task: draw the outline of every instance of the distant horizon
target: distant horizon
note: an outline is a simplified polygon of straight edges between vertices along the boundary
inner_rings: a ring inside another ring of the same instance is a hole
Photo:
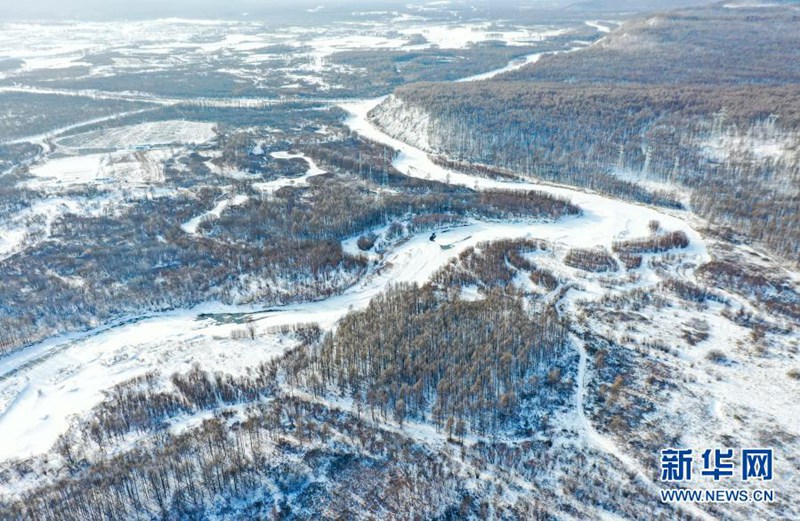
[[[293,17],[321,12],[345,15],[356,9],[370,10],[383,9],[414,10],[410,7],[442,2],[411,2],[399,0],[233,0],[221,4],[218,0],[142,0],[134,4],[121,0],[31,0],[17,3],[0,11],[0,22],[17,21],[111,21],[168,18],[203,19],[207,18],[236,20]],[[548,11],[577,9],[590,11],[623,10],[630,11],[709,4],[714,2],[702,0],[673,0],[664,2],[649,0],[634,2],[627,0],[528,0],[521,2],[510,0],[479,0],[475,1],[449,1],[453,7],[468,8],[488,7],[515,10],[537,10]],[[313,9],[322,6],[318,11]]]
[[[289,2],[288,0],[270,0],[266,2],[255,0],[234,0],[223,3],[213,0],[166,0],[161,2],[153,0],[143,0],[134,4],[119,0],[68,0],[64,2],[49,0],[34,0],[16,6],[4,12],[0,11],[0,20],[40,19],[44,20],[63,19],[88,20],[100,21],[105,20],[167,18],[185,18],[189,19],[218,18],[240,19],[255,16],[291,14],[297,14],[319,5],[336,9],[344,4],[341,2],[326,0],[301,0]],[[365,5],[376,3],[359,0],[355,0],[344,3],[349,6]],[[403,5],[400,1],[388,0],[385,4]]]

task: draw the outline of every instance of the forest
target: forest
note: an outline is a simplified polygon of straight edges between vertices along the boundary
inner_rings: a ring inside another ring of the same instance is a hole
[[[536,317],[529,317],[519,297],[499,291],[491,292],[479,302],[462,301],[457,295],[437,296],[431,288],[398,287],[371,301],[364,312],[352,314],[340,323],[335,333],[326,337],[317,351],[310,354],[312,371],[308,378],[319,385],[319,389],[339,388],[373,416],[389,414],[402,423],[407,417],[423,421],[429,417],[433,423],[463,436],[468,428],[484,435],[488,432],[496,432],[514,417],[519,393],[537,392],[553,364],[563,354],[566,341],[565,330],[553,314],[544,313]]]
[[[181,189],[167,197],[129,198],[117,212],[99,218],[67,214],[53,223],[50,235],[22,254],[0,261],[0,274],[5,282],[0,289],[0,352],[28,344],[59,331],[84,328],[142,310],[161,310],[192,306],[213,298],[228,302],[257,302],[263,305],[300,301],[330,295],[352,284],[367,267],[365,259],[343,252],[341,241],[395,221],[401,236],[472,219],[553,219],[579,213],[579,208],[563,200],[532,191],[477,191],[436,182],[407,177],[391,167],[394,151],[344,133],[337,141],[280,133],[267,136],[229,130],[219,139],[219,164],[251,171],[251,178],[230,185],[230,180],[213,174],[209,168],[210,150],[183,153],[168,161],[164,169],[165,185]],[[296,176],[308,168],[302,160],[271,159],[269,151],[296,145],[329,171],[311,178],[307,186],[286,186],[270,195],[255,188],[258,182]],[[180,227],[202,208],[212,207],[216,201],[238,193],[247,199],[215,219],[201,221],[196,237]],[[72,190],[89,201],[105,194],[90,186]],[[8,195],[16,206],[24,203],[16,186]],[[266,150],[252,153],[257,142],[269,143]],[[259,279],[256,290],[246,281]],[[76,279],[86,281],[79,285],[69,282]]]
[[[797,6],[754,7],[744,0],[649,15],[631,15],[628,0],[589,0],[553,12],[521,4],[437,2],[355,13],[342,6],[304,11],[311,25],[278,28],[276,19],[189,22],[179,19],[55,25],[106,30],[97,36],[75,30],[68,40],[84,50],[55,62],[0,59],[0,227],[0,367],[0,520],[170,519],[524,520],[585,519],[792,519],[800,517],[797,480],[772,480],[780,501],[761,504],[672,504],[658,500],[658,489],[687,486],[659,481],[660,450],[670,447],[772,447],[781,476],[800,473],[797,399],[800,292],[794,267],[800,257],[800,39]],[[696,474],[694,485],[717,489],[733,484]],[[42,42],[22,30],[17,42]]]
[[[575,341],[583,343],[596,373],[589,382],[587,413],[601,432],[625,437],[643,458],[673,436],[666,423],[653,426],[649,419],[679,385],[668,360],[651,354],[671,347],[640,343],[631,336],[617,341],[603,333],[606,326],[630,331],[639,314],[720,299],[718,290],[668,283],[652,292],[636,289],[579,304],[596,323],[559,311],[559,301],[572,283],[542,264],[555,245],[541,239],[485,241],[463,251],[435,274],[428,285],[398,284],[372,299],[365,309],[348,313],[329,333],[312,324],[285,330],[297,343],[286,353],[236,376],[197,367],[183,373],[149,372],[108,389],[99,405],[73,420],[50,454],[0,465],[0,479],[16,480],[35,475],[37,486],[25,487],[19,497],[0,500],[0,509],[12,518],[68,519],[117,515],[172,519],[239,516],[284,519],[361,517],[364,512],[396,518],[480,519],[495,516],[504,519],[550,519],[566,511],[591,518],[597,507],[633,518],[643,508],[651,509],[654,519],[672,519],[678,513],[666,504],[651,506],[641,481],[628,479],[608,457],[581,446],[571,426],[559,419],[572,408],[577,385]],[[629,241],[666,264],[678,258],[658,246],[675,235],[651,223],[652,237]],[[597,250],[572,250],[566,255],[585,267],[602,266],[610,253]],[[709,327],[697,319],[683,332],[688,345],[703,344]],[[545,292],[523,291],[521,277],[527,277]],[[571,469],[568,476],[559,473],[563,465]]]
[[[107,100],[86,96],[64,96],[23,92],[0,92],[0,144],[13,140],[37,135],[53,129],[79,123],[88,119],[108,117],[124,112],[130,112],[155,107],[150,103],[116,100]],[[0,171],[4,170],[1,162]]]
[[[714,8],[672,12],[630,21],[593,46],[573,52],[547,55],[538,63],[483,82],[447,83],[422,83],[403,86],[371,113],[374,120],[385,128],[411,127],[418,110],[432,117],[418,143],[447,161],[482,164],[540,179],[588,187],[623,198],[670,207],[688,206],[709,221],[714,232],[737,240],[754,240],[790,260],[800,258],[799,214],[800,158],[796,143],[800,130],[800,68],[787,54],[798,48],[797,33],[798,14],[789,8],[761,10],[756,15],[746,10]],[[680,192],[689,194],[683,202]]]
[[[189,53],[184,61],[142,71],[135,68],[118,68],[111,74],[93,74],[94,69],[110,68],[129,57],[124,48],[90,52],[70,68],[28,70],[9,61],[9,77],[0,76],[0,86],[22,85],[52,89],[99,91],[124,98],[132,93],[145,93],[154,97],[224,99],[235,97],[278,100],[283,99],[362,97],[383,95],[400,85],[420,81],[448,81],[501,67],[511,60],[538,52],[562,50],[572,45],[575,39],[589,39],[595,34],[593,29],[577,24],[563,34],[527,42],[523,45],[507,45],[503,40],[493,40],[458,48],[441,48],[437,45],[430,45],[422,35],[407,35],[405,44],[391,49],[368,48],[335,51],[317,64],[313,37],[306,35],[292,44],[267,43],[246,52],[230,47],[223,52],[203,53],[201,42],[196,42],[198,54]],[[147,49],[137,49],[136,55],[146,63],[159,64],[165,59],[160,53],[148,54]],[[372,34],[387,31],[389,36],[399,36],[393,28],[377,26]],[[17,94],[12,94],[7,101],[18,104]],[[213,28],[209,28],[207,38],[213,40]],[[254,62],[249,60],[254,54],[260,58]],[[281,29],[269,28],[279,34]]]
[[[365,310],[348,313],[334,332],[323,332],[312,324],[290,331],[298,345],[284,355],[236,377],[196,367],[187,373],[167,375],[152,371],[109,389],[100,405],[74,421],[56,443],[53,456],[64,465],[18,498],[0,505],[11,518],[42,517],[61,519],[123,515],[173,519],[214,516],[238,516],[298,519],[310,517],[360,516],[363,511],[391,517],[479,518],[548,519],[565,508],[590,515],[570,499],[575,493],[587,504],[604,504],[608,495],[636,497],[637,484],[612,479],[613,466],[581,470],[563,481],[571,495],[560,499],[546,482],[568,454],[548,441],[562,429],[552,418],[567,408],[574,389],[575,357],[567,336],[570,325],[545,301],[534,307],[510,280],[521,274],[546,273],[527,258],[552,246],[541,240],[485,242],[467,250],[439,271],[426,286],[396,285],[372,300]],[[47,462],[46,456],[0,466],[0,478],[17,480]],[[602,370],[614,381],[623,362],[607,344],[598,344],[598,357],[605,357]],[[444,444],[418,442],[414,433],[430,424]],[[622,404],[629,388],[618,382],[605,392]],[[463,289],[476,284],[482,289],[478,300],[462,298]],[[517,481],[542,484],[522,494]],[[614,406],[607,413],[620,426],[620,407]],[[643,506],[638,499],[620,509],[631,512]],[[664,505],[655,512],[666,519],[672,511]],[[188,418],[206,417],[177,430]],[[500,483],[481,474],[497,473]],[[135,440],[136,448],[119,450]]]

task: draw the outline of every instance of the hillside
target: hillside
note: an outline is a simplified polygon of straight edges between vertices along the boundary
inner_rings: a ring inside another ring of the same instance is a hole
[[[800,52],[799,11],[792,5],[760,8],[728,8],[721,6],[664,13],[630,21],[586,49],[546,55],[536,63],[482,82],[412,84],[400,88],[372,113],[373,120],[399,139],[409,140],[449,161],[479,163],[546,180],[584,186],[630,199],[669,206],[687,206],[710,222],[713,232],[741,240],[753,240],[791,260],[800,256],[800,204],[800,66],[794,57]]]

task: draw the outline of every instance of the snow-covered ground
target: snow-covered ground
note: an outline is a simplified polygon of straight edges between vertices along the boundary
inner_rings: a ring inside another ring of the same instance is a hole
[[[561,303],[570,313],[580,312],[580,301],[595,301],[633,289],[653,290],[667,278],[695,282],[694,269],[711,259],[704,239],[690,223],[700,222],[688,212],[659,210],[565,187],[532,183],[512,183],[475,177],[441,167],[431,162],[426,151],[392,138],[376,127],[367,116],[375,103],[357,103],[344,107],[352,115],[347,123],[356,132],[400,151],[394,165],[405,174],[481,189],[491,188],[532,189],[563,197],[582,208],[583,216],[535,227],[534,237],[551,240],[554,245],[552,259],[537,257],[536,263],[578,282]],[[799,429],[800,405],[795,398],[799,384],[786,373],[797,359],[795,355],[799,339],[797,334],[775,338],[770,356],[754,356],[752,330],[735,324],[728,315],[732,308],[716,304],[704,306],[680,307],[670,312],[655,308],[647,309],[642,322],[633,329],[590,319],[584,327],[615,339],[623,345],[630,343],[626,336],[643,345],[677,346],[682,325],[700,321],[708,326],[708,339],[689,349],[675,348],[678,356],[670,362],[685,380],[684,387],[676,393],[675,402],[660,409],[660,422],[667,425],[679,418],[677,435],[682,436],[682,446],[702,448],[713,447],[726,442],[725,436],[734,436],[744,446],[758,444],[765,432],[797,433]],[[682,230],[690,239],[690,248],[674,253],[671,267],[655,259],[653,265],[647,257],[634,277],[618,276],[614,281],[603,275],[588,275],[577,270],[567,273],[561,263],[566,248],[601,246],[609,248],[614,240],[648,235],[647,224],[651,220],[658,221],[667,230]],[[586,445],[602,451],[619,461],[649,489],[654,490],[655,469],[647,469],[621,440],[598,432],[583,410],[588,368],[586,356],[579,339],[574,338],[580,354],[577,401],[578,430]],[[706,519],[711,517],[691,504],[681,507],[696,517]],[[790,450],[788,446],[779,455],[791,475]],[[715,362],[712,353],[723,353],[726,363]],[[739,302],[736,296],[726,295],[733,302]],[[790,483],[782,490],[793,491]],[[506,238],[506,234],[497,234],[496,238]]]
[[[694,268],[711,259],[707,246],[688,213],[661,210],[555,184],[507,182],[474,176],[435,165],[424,148],[424,120],[413,130],[420,147],[392,138],[366,117],[382,98],[341,104],[350,115],[347,125],[358,134],[399,151],[393,165],[406,175],[479,189],[532,189],[564,198],[581,208],[583,214],[551,222],[533,221],[499,222],[470,221],[466,225],[439,230],[435,243],[422,233],[389,249],[382,257],[371,253],[373,265],[362,279],[341,294],[318,301],[288,305],[266,310],[253,307],[213,304],[123,320],[91,331],[55,337],[0,359],[0,460],[45,453],[69,424],[70,416],[83,414],[103,399],[106,388],[154,369],[166,374],[187,370],[196,363],[207,369],[237,373],[284,353],[295,341],[274,332],[277,326],[317,323],[324,329],[335,328],[338,320],[350,310],[361,309],[391,284],[402,282],[426,282],[435,272],[466,249],[484,241],[511,238],[547,239],[552,245],[552,258],[536,259],[559,274],[581,280],[564,300],[567,311],[582,299],[593,300],[631,288],[651,289],[663,281],[664,273],[645,262],[634,278],[611,284],[601,276],[581,274],[559,262],[570,248],[610,247],[615,240],[647,236],[649,221],[658,221],[664,230],[686,232],[691,246],[679,252],[680,268],[666,267],[668,275],[692,281]],[[700,316],[709,323],[710,339],[695,350],[678,353],[677,363],[685,364],[687,386],[711,404],[708,411],[723,427],[731,427],[737,405],[757,410],[759,425],[771,418],[789,432],[799,432],[800,410],[782,359],[765,359],[743,371],[741,366],[750,361],[745,352],[729,354],[737,364],[716,367],[705,358],[712,349],[732,350],[731,346],[746,343],[749,331],[721,316],[721,310],[713,305],[703,310],[678,310],[672,315],[646,317],[650,324],[644,333],[656,340],[676,335],[674,325]],[[147,163],[140,158],[165,151],[58,157],[30,169],[37,182],[56,190],[64,186],[130,179],[140,183],[158,180],[149,167],[121,166]],[[148,124],[87,133],[61,140],[61,146],[125,148],[159,143],[198,142],[214,138],[209,125],[172,122],[162,128]],[[646,482],[652,479],[621,441],[598,432],[584,409],[590,361],[579,339],[574,339],[579,353],[575,417],[584,443],[617,459],[630,472]],[[315,59],[340,49],[367,45],[400,46],[404,39],[357,35],[334,37],[317,35],[302,41],[313,43]],[[430,29],[424,32],[399,32],[406,35],[421,34],[430,41],[454,46],[496,37],[487,27],[466,35],[460,28]],[[308,156],[286,152],[272,152],[273,159],[304,159],[309,167],[303,176],[253,185],[269,194],[283,186],[304,184],[309,177],[325,173]],[[253,50],[267,40],[261,35],[227,35],[199,46],[206,52],[228,49]],[[18,251],[30,230],[26,215],[18,215],[0,237],[0,256]],[[229,207],[246,203],[248,195],[230,195],[183,225],[184,232],[195,234],[203,220],[217,218]],[[713,443],[696,412],[678,403],[669,406],[688,415],[686,441],[698,447]],[[33,216],[45,212],[47,228],[61,213],[80,210],[78,201],[53,198],[27,211]],[[538,54],[465,80],[478,81],[538,60]],[[244,314],[254,327],[255,339],[233,339],[244,325],[229,314]],[[423,426],[413,432],[418,439],[440,442],[442,436]],[[63,49],[63,63],[73,63],[86,48]],[[156,42],[147,52],[172,52],[175,42]],[[53,52],[50,47],[29,51],[32,67],[49,65],[36,60],[36,52]],[[345,250],[356,254],[355,237],[344,243]],[[479,298],[476,290],[466,290],[467,298]],[[165,157],[152,156],[152,164],[160,164]],[[609,27],[586,22],[602,32]],[[197,43],[187,41],[180,44],[192,49]],[[303,31],[286,31],[291,39]],[[185,22],[172,21],[170,27],[181,27]],[[689,507],[691,513],[704,518],[703,513]],[[531,35],[518,34],[519,43]]]
[[[0,447],[0,460],[46,452],[60,433],[66,430],[71,415],[88,410],[103,399],[103,391],[116,384],[152,370],[159,370],[168,374],[175,371],[187,371],[197,364],[240,375],[258,363],[280,354],[295,343],[279,335],[259,330],[258,342],[247,338],[233,340],[231,331],[244,328],[243,324],[220,324],[212,318],[202,319],[197,315],[204,310],[219,310],[223,307],[206,306],[194,310],[166,313],[156,317],[137,320],[90,335],[72,335],[49,341],[36,349],[0,359],[0,429],[4,442]],[[32,356],[41,350],[42,357],[37,359]]]
[[[776,7],[780,7],[786,5],[782,3],[766,2],[761,2],[743,1],[741,2],[723,4],[723,8],[734,9],[754,9]]]
[[[704,262],[708,257],[701,236],[681,218],[644,205],[621,201],[601,195],[550,184],[509,182],[475,176],[452,170],[436,164],[430,159],[427,152],[391,137],[375,126],[366,115],[379,103],[383,99],[344,105],[342,107],[352,115],[346,122],[351,129],[369,139],[400,151],[393,165],[406,175],[480,189],[531,189],[565,198],[583,209],[583,216],[573,220],[563,220],[548,226],[541,237],[551,239],[566,245],[586,247],[597,245],[609,247],[614,240],[648,235],[647,225],[650,220],[659,220],[665,229],[685,231],[690,239],[697,262]]]
[[[195,217],[180,226],[186,233],[193,234],[197,234],[197,230],[201,223],[210,220],[219,218],[226,209],[232,206],[237,206],[246,202],[250,198],[246,195],[240,194],[220,201],[210,210]]]
[[[508,72],[514,71],[523,67],[537,63],[545,54],[560,54],[560,52],[573,52],[586,46],[588,44],[582,44],[563,51],[559,51],[543,53],[536,53],[528,55],[518,59],[513,60],[505,66],[497,69],[459,79],[455,82],[463,82],[487,80]]]
[[[651,491],[655,497],[659,486],[653,478],[653,469],[648,469],[624,451],[619,444],[609,437],[598,432],[585,413],[585,403],[587,379],[587,364],[588,354],[582,340],[573,334],[571,340],[579,352],[579,362],[577,378],[577,385],[575,411],[578,419],[581,432],[588,444],[611,456],[622,463],[624,467]],[[706,521],[716,519],[690,503],[679,505],[679,508],[698,518]]]
[[[653,192],[657,193],[661,192],[667,194],[675,200],[681,202],[685,208],[691,208],[691,197],[692,189],[673,183],[653,179],[651,174],[647,172],[621,168],[615,168],[610,170],[611,174],[618,178],[631,183],[637,184]]]
[[[255,22],[167,19],[120,22],[88,22],[70,21],[59,24],[51,24],[32,22],[0,23],[0,49],[13,49],[9,56],[22,60],[21,68],[0,73],[0,78],[33,71],[85,68],[92,77],[107,77],[124,70],[157,72],[194,62],[203,63],[209,55],[221,53],[239,57],[244,67],[227,69],[236,77],[246,78],[261,74],[260,67],[248,66],[277,61],[298,67],[298,59],[309,62],[308,73],[337,68],[326,58],[339,52],[381,49],[385,50],[458,49],[485,42],[501,42],[514,46],[529,45],[564,34],[567,30],[559,27],[501,23],[448,21],[416,15],[395,16],[391,19],[377,12],[357,23],[332,23],[324,27],[289,25],[276,30],[268,24]],[[113,56],[96,64],[90,56],[108,51]],[[292,47],[292,52],[276,51],[269,47],[277,45]]]
[[[57,184],[63,186],[79,184],[87,184],[96,180],[101,174],[101,166],[106,154],[92,154],[90,155],[73,156],[50,160],[36,165],[29,169],[30,174],[47,180],[47,184],[52,185]],[[38,186],[44,183],[34,183]]]
[[[206,355],[231,344],[218,341],[237,326],[221,325],[209,320],[197,320],[199,311],[170,313],[99,332],[82,340],[71,335],[32,346],[0,361],[0,376],[14,374],[0,382],[0,390],[7,405],[0,417],[0,431],[7,440],[5,458],[45,451],[67,425],[69,415],[87,411],[102,398],[102,390],[136,374],[153,369],[176,372],[192,360],[208,362],[207,367],[219,367],[218,360]],[[464,250],[481,242],[505,238],[540,238],[550,240],[563,248],[610,244],[616,239],[646,235],[649,220],[659,220],[666,229],[685,231],[692,241],[692,248],[685,254],[699,264],[709,258],[699,234],[680,219],[647,207],[562,187],[534,184],[507,183],[476,177],[442,168],[432,163],[425,152],[390,138],[372,125],[365,114],[381,100],[344,106],[353,116],[346,122],[355,131],[368,138],[401,150],[393,165],[410,176],[435,179],[477,188],[531,188],[570,199],[584,210],[582,215],[551,222],[517,222],[499,223],[473,222],[466,226],[440,231],[437,242],[430,241],[427,234],[416,236],[387,254],[379,267],[373,268],[365,278],[342,294],[321,301],[287,306],[270,311],[256,312],[250,307],[204,307],[201,312],[249,312],[259,328],[290,324],[314,322],[330,329],[348,310],[364,308],[371,298],[398,282],[426,282],[431,275]],[[273,356],[279,351],[260,348],[258,340],[249,358],[229,361],[242,367]],[[224,200],[212,212],[221,213],[231,200]],[[275,153],[278,158],[303,157],[286,153]],[[322,171],[310,163],[309,173]]]
[[[312,159],[301,153],[294,154],[284,151],[279,151],[270,153],[272,158],[285,160],[299,158],[304,160],[308,165],[308,169],[302,176],[294,178],[283,178],[267,182],[255,183],[251,186],[256,189],[266,194],[271,194],[283,187],[288,186],[300,186],[307,183],[308,178],[325,173]]]
[[[286,151],[277,151],[270,154],[272,158],[285,160],[299,158],[307,162],[309,166],[307,170],[302,176],[295,178],[283,178],[266,182],[253,183],[252,187],[266,194],[271,194],[284,186],[299,186],[305,184],[310,177],[325,173],[313,160],[301,153],[293,154]],[[248,195],[238,194],[220,201],[210,210],[198,215],[180,226],[187,233],[196,235],[199,225],[208,220],[219,218],[226,209],[243,204],[249,200]]]
[[[593,28],[602,33],[607,33],[611,32],[612,28],[607,22],[595,21],[587,21],[584,23],[588,26]]]
[[[536,28],[530,28],[516,27],[499,29],[488,23],[466,24],[434,25],[413,26],[397,31],[408,36],[421,35],[426,39],[428,45],[435,45],[441,48],[464,48],[472,44],[489,41],[502,41],[509,45],[527,45],[567,33],[566,29]]]
[[[681,220],[649,208],[567,188],[546,185],[509,183],[470,176],[435,165],[423,151],[389,137],[370,123],[366,115],[381,99],[348,104],[343,107],[353,115],[347,122],[351,129],[368,138],[400,150],[393,166],[411,176],[434,179],[481,189],[491,188],[536,189],[570,199],[582,208],[583,215],[548,223],[477,223],[441,232],[437,243],[429,241],[427,235],[414,237],[387,255],[382,265],[344,293],[318,302],[288,306],[282,309],[251,315],[261,326],[316,322],[328,329],[350,309],[362,308],[392,282],[424,282],[455,255],[482,241],[504,238],[544,238],[564,246],[585,246],[589,243],[609,246],[614,239],[645,235],[649,220],[659,219],[667,229],[684,229],[692,240],[692,254],[698,263],[708,257],[698,234]],[[166,361],[175,345],[164,337],[182,342],[197,341],[188,356],[197,356],[208,349],[209,340],[219,336],[220,325],[206,321],[195,323],[196,311],[155,317],[123,326],[124,335],[115,328],[104,330],[83,340],[70,335],[63,339],[52,339],[0,360],[0,377],[14,374],[0,383],[7,405],[0,418],[0,431],[9,442],[6,458],[44,451],[66,427],[68,416],[91,408],[102,396],[102,390],[132,375],[124,362],[144,350],[133,338],[146,342],[151,358],[140,358],[136,364],[137,371],[179,369],[181,364],[171,366]],[[242,204],[241,197],[218,202],[215,208],[184,225],[184,230],[194,234],[201,220],[219,215],[231,204]],[[91,178],[97,158],[76,160],[70,179]],[[323,171],[306,158],[310,165],[306,176],[319,174]],[[272,157],[283,159],[304,156],[277,152]],[[68,408],[56,406],[65,399],[71,404]],[[55,173],[52,166],[45,169],[42,175]],[[123,367],[114,367],[114,360],[122,361]],[[76,366],[81,369],[69,376]],[[265,358],[275,355],[270,351]]]
[[[0,432],[6,442],[0,450],[0,458],[22,457],[46,451],[67,426],[70,415],[88,411],[102,399],[102,391],[122,381],[151,370],[169,373],[189,368],[194,361],[205,367],[228,371],[239,371],[280,354],[283,350],[272,348],[273,340],[260,337],[255,341],[228,341],[232,330],[243,327],[238,324],[221,324],[212,319],[200,319],[201,314],[247,312],[260,332],[274,326],[314,322],[330,329],[348,310],[364,308],[372,298],[396,282],[424,282],[451,258],[477,242],[503,237],[537,236],[535,226],[523,224],[475,224],[442,234],[440,243],[458,243],[449,251],[428,240],[427,234],[415,237],[387,256],[382,270],[373,270],[369,276],[343,294],[316,302],[287,306],[273,310],[260,312],[249,306],[206,305],[192,310],[171,312],[82,335],[72,334],[46,341],[0,359]]]
[[[133,152],[118,152],[107,154],[91,154],[50,158],[31,167],[28,172],[37,179],[24,182],[27,187],[48,192],[59,192],[71,186],[92,184],[108,188],[121,186],[144,185],[161,182],[163,178],[163,163],[173,153],[168,149],[153,150]]]
[[[717,132],[700,142],[700,146],[707,157],[719,162],[723,162],[733,158],[738,155],[748,154],[758,161],[765,161],[790,160],[793,155],[800,154],[800,136],[796,133],[781,132],[774,129],[766,129],[762,127],[750,129],[747,133],[736,129],[731,129],[725,132]]]
[[[69,148],[100,149],[123,149],[147,147],[172,144],[198,144],[207,142],[215,137],[213,123],[208,123],[177,120],[167,120],[112,128],[88,132],[69,136],[58,140],[58,145]]]
[[[126,117],[140,114],[155,110],[159,107],[155,107],[133,111],[124,112],[111,115],[82,121],[73,124],[50,130],[44,133],[36,135],[28,136],[7,141],[6,143],[12,144],[28,142],[42,144],[49,138],[53,138],[83,126],[109,122]],[[20,90],[9,90],[9,92],[15,92]],[[0,88],[0,92],[3,92],[3,88]],[[19,89],[25,92],[26,89]]]
[[[39,243],[51,235],[52,226],[59,218],[68,213],[84,216],[100,216],[117,207],[120,202],[118,198],[111,197],[87,198],[64,197],[54,196],[36,202],[27,208],[0,220],[0,261]]]
[[[30,167],[28,173],[34,178],[18,181],[18,187],[39,191],[41,197],[19,211],[0,216],[0,260],[35,246],[51,236],[54,223],[67,214],[86,217],[97,217],[116,214],[123,211],[128,202],[148,197],[162,197],[173,193],[168,189],[159,189],[164,179],[164,163],[174,152],[170,147],[143,151],[120,151],[107,154],[66,155],[54,155]],[[83,194],[67,193],[72,189],[84,190],[88,188],[97,189],[96,193]]]

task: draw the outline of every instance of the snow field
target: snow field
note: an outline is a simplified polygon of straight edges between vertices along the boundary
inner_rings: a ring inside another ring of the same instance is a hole
[[[428,233],[416,236],[394,248],[361,280],[342,294],[319,301],[285,306],[264,312],[247,306],[208,305],[197,309],[165,313],[86,335],[67,335],[38,344],[0,361],[0,433],[7,442],[0,450],[0,460],[46,452],[67,426],[71,415],[84,413],[103,399],[103,390],[154,368],[166,373],[186,370],[196,362],[205,368],[236,373],[278,355],[293,345],[291,341],[263,333],[273,326],[315,322],[330,330],[347,311],[362,308],[394,282],[423,282],[462,251],[480,242],[508,238],[547,239],[556,249],[548,261],[560,266],[559,260],[570,247],[610,246],[616,240],[649,235],[648,222],[657,219],[666,231],[683,230],[691,240],[690,247],[680,252],[687,270],[674,275],[692,278],[692,267],[711,259],[703,240],[681,213],[659,210],[561,186],[536,183],[511,183],[475,177],[434,165],[424,150],[391,138],[371,124],[366,114],[382,100],[369,100],[343,106],[352,115],[346,123],[358,134],[401,151],[393,165],[409,176],[434,179],[478,189],[534,189],[568,199],[582,209],[584,214],[551,222],[470,222],[464,226],[439,231],[437,242],[428,241]],[[783,426],[797,433],[799,412],[787,383],[775,376],[787,370],[775,361],[766,361],[746,372],[724,366],[717,371],[725,377],[710,389],[716,415],[725,413],[739,401],[751,408],[770,403],[766,415],[785,415]],[[576,414],[585,442],[620,460],[625,467],[649,482],[648,475],[634,458],[623,451],[622,445],[596,431],[587,419],[583,406],[588,367],[586,352],[578,342],[579,356]],[[712,348],[730,349],[746,332],[718,315],[713,307],[703,315],[711,324],[711,339],[692,352],[681,354],[688,362],[696,362],[702,371],[709,371],[703,357]],[[221,324],[200,313],[248,312],[260,333],[256,340],[230,340],[231,331],[242,325]],[[310,167],[302,177],[257,184],[262,191],[271,193],[283,186],[304,183],[310,176],[324,173],[307,156],[277,151],[271,155],[277,159],[304,158]],[[569,292],[567,305],[580,298],[597,298],[610,292],[596,276],[585,276],[580,289]],[[186,233],[196,233],[201,220],[219,217],[228,207],[246,202],[241,195],[218,202],[213,209],[184,224]],[[92,180],[88,158],[55,170],[84,183]],[[663,278],[644,263],[639,279],[622,288],[656,286]],[[442,439],[430,426],[411,425],[414,437],[429,444]],[[363,41],[357,39],[319,42],[318,52],[325,52],[336,45],[357,45]],[[666,334],[674,331],[674,322],[691,316],[687,313],[653,325]],[[123,136],[97,136],[91,138],[125,144],[140,138],[133,133]],[[465,35],[444,31],[432,37],[464,42]],[[232,39],[226,45],[252,46],[252,39]],[[503,71],[536,61],[539,55],[507,66]],[[344,243],[346,251],[356,253],[354,237]],[[468,78],[476,81],[494,76],[499,70]],[[692,509],[691,513],[705,518],[702,512]],[[700,444],[707,440],[690,438]]]
[[[154,369],[166,374],[189,371],[194,364],[234,374],[243,374],[247,369],[280,354],[294,345],[294,341],[277,334],[266,334],[259,327],[258,340],[232,340],[232,330],[243,328],[242,324],[218,324],[212,319],[200,320],[196,312],[178,311],[108,329],[93,336],[46,343],[54,348],[50,355],[24,370],[8,374],[30,359],[13,355],[0,362],[5,379],[0,381],[0,426],[4,442],[0,447],[0,459],[21,458],[48,451],[58,436],[68,428],[70,415],[86,412],[103,400],[105,389]]]
[[[145,185],[162,182],[163,178],[163,163],[173,153],[168,149],[160,149],[136,152],[116,152],[108,154],[92,154],[52,158],[31,167],[28,172],[37,179],[24,182],[27,187],[52,193],[61,191],[73,186],[95,184],[110,188],[116,185]]]
[[[67,148],[124,149],[174,144],[200,144],[212,140],[215,136],[212,123],[197,122],[180,120],[169,120],[152,122],[100,130],[65,137],[58,140],[59,145]]]

